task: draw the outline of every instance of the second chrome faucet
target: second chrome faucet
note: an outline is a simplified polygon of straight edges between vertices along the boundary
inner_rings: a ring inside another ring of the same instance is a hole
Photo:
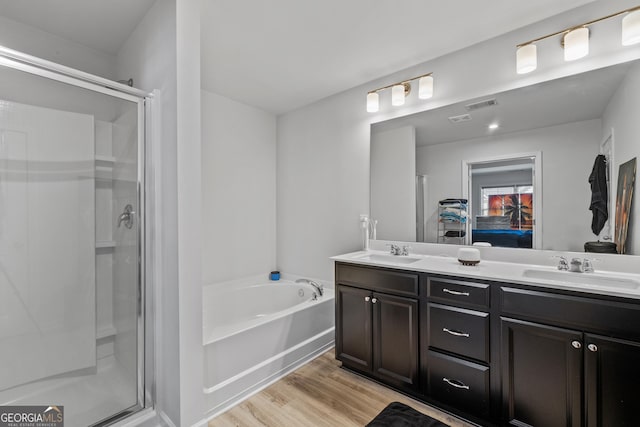
[[[559,256],[559,262],[557,268],[562,271],[568,271],[580,273],[590,273],[594,272],[593,264],[591,259],[585,258],[584,259],[573,257],[569,263],[564,256]]]
[[[407,245],[403,245],[401,248],[399,245],[393,244],[388,244],[386,245],[390,247],[390,254],[395,255],[400,255],[404,256],[409,255],[409,250],[411,247]]]

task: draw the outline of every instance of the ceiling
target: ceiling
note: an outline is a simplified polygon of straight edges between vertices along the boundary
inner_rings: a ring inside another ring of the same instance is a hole
[[[15,21],[38,28],[44,31],[106,53],[115,55],[156,0],[5,0],[0,0],[0,15]]]
[[[634,63],[625,63],[501,93],[395,119],[375,124],[372,132],[380,132],[406,126],[413,126],[416,130],[416,144],[420,146],[446,143],[546,127],[580,121],[601,118],[613,95]],[[469,111],[464,107],[469,104],[495,97],[497,105]],[[448,118],[468,113],[472,120],[453,124]],[[495,130],[487,129],[490,123],[499,123],[499,128]]]
[[[516,7],[513,0],[464,0],[460,1],[392,0],[204,0],[201,14],[202,88],[276,114],[289,111],[378,78],[510,31],[595,0],[531,0],[519,2]],[[115,54],[156,0],[0,0],[0,15],[110,54]]]
[[[427,1],[423,0],[325,0],[321,1],[277,0],[204,0],[202,15],[202,88],[277,114],[289,111],[364,83],[516,29],[594,0],[530,0],[526,1],[500,0]]]

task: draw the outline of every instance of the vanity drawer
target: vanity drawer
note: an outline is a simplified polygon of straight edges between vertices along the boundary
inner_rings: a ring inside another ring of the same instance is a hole
[[[418,296],[419,290],[419,277],[418,273],[396,271],[372,267],[363,267],[347,264],[336,263],[335,279],[337,284],[344,284],[374,290],[385,292],[390,292],[397,295]]]
[[[629,339],[640,339],[640,303],[613,301],[578,296],[559,294],[528,289],[500,287],[500,308],[502,313],[514,317],[562,326],[589,332],[599,333],[609,336],[616,336]]]
[[[428,277],[428,295],[431,299],[447,303],[453,303],[482,308],[488,308],[490,304],[490,284],[458,280],[433,277]]]
[[[436,400],[474,415],[485,417],[489,415],[490,403],[490,371],[488,367],[446,355],[433,351],[429,351],[427,357],[427,389],[427,394]]]
[[[429,330],[429,346],[485,362],[489,362],[489,314],[466,309],[429,303],[427,310]]]

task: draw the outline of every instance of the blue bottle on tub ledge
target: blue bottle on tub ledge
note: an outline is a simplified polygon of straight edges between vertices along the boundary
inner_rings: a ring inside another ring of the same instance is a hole
[[[269,277],[271,281],[276,281],[280,280],[280,272],[278,271],[272,271]]]

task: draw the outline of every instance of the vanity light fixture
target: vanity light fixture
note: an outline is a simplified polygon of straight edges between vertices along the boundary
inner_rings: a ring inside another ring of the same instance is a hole
[[[405,85],[401,83],[393,86],[392,87],[392,105],[395,106],[399,106],[404,105],[405,101]]]
[[[563,37],[564,57],[565,61],[571,61],[579,59],[589,54],[589,29],[586,27],[580,27],[567,32]]]
[[[433,95],[433,85],[434,83],[432,74],[426,76],[420,77],[419,82],[419,91],[418,95],[420,99],[430,99]]]
[[[640,43],[640,9],[630,12],[623,18],[622,23],[622,39],[621,41],[623,46],[627,46],[635,44]]]
[[[434,84],[432,73],[422,75],[418,76],[370,91],[367,95],[367,112],[371,112],[371,113],[379,111],[379,92],[387,89],[391,89],[391,100],[393,106],[399,106],[404,105],[406,97],[411,91],[411,82],[418,79],[418,97],[421,99],[428,99],[433,96]]]
[[[377,112],[379,109],[379,96],[377,92],[371,92],[367,94],[367,112]]]
[[[534,44],[527,44],[517,48],[516,57],[517,55],[517,74],[525,74],[534,71],[537,67],[537,46]]]
[[[545,39],[557,36],[562,35],[561,43],[564,49],[564,57],[565,61],[570,61],[578,59],[588,55],[589,51],[589,36],[590,32],[589,27],[593,24],[622,15],[626,15],[622,20],[622,45],[627,46],[638,43],[640,43],[640,6],[636,6],[622,11],[575,26],[522,43],[516,46],[516,70],[518,74],[525,74],[534,71],[537,67],[537,52],[536,43]]]

